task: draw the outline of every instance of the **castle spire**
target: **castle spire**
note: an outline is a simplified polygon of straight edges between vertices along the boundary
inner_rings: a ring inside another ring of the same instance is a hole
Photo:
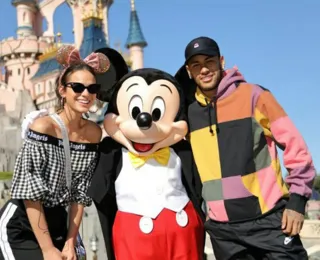
[[[135,11],[135,1],[133,0],[131,0],[131,11]]]
[[[62,45],[62,34],[59,30],[56,35],[56,40],[57,38],[56,42],[58,43],[56,43],[58,48],[59,47]]]
[[[138,46],[142,47],[142,48],[147,46],[147,43],[143,35],[138,16],[137,12],[135,8],[135,2],[134,0],[130,0],[131,4],[130,23],[129,34],[126,43],[126,47],[129,48],[132,46]]]

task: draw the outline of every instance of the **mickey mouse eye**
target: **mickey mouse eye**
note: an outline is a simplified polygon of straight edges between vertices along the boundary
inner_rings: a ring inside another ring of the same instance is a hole
[[[131,117],[135,120],[140,113],[141,113],[142,109],[142,100],[140,96],[136,95],[132,97],[129,103],[129,113]]]
[[[156,97],[153,102],[151,112],[152,110],[152,118],[155,122],[162,118],[165,112],[165,103],[162,97]]]

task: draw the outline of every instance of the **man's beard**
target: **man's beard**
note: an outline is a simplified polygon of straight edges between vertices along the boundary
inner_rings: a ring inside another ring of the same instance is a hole
[[[199,89],[203,92],[209,92],[217,89],[223,77],[223,70],[224,69],[220,68],[219,74],[215,83],[212,87],[208,88],[204,88],[199,85],[201,84],[198,84]]]

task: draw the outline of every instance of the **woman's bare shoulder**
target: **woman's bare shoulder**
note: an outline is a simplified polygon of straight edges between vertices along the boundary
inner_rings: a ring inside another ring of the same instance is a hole
[[[39,133],[55,136],[56,134],[54,129],[54,125],[52,119],[49,117],[51,116],[46,116],[38,118],[29,126],[30,129]]]
[[[87,120],[86,129],[86,137],[90,143],[99,143],[101,141],[102,135],[102,130],[100,126],[94,122]]]

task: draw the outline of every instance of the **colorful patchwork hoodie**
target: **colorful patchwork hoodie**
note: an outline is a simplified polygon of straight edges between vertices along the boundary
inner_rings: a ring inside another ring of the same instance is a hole
[[[302,137],[283,109],[269,91],[260,86],[247,83],[237,69],[231,69],[226,74],[219,85],[216,98],[211,100],[204,96],[201,91],[197,88],[196,99],[189,107],[188,114],[190,133],[190,139],[196,163],[203,185],[203,197],[207,204],[208,214],[211,219],[222,222],[236,222],[254,219],[276,208],[281,198],[290,198],[286,207],[304,214],[306,203],[311,194],[315,171],[310,153]],[[277,154],[276,145],[284,151],[284,164],[290,173],[284,182],[282,176],[280,162]]]

